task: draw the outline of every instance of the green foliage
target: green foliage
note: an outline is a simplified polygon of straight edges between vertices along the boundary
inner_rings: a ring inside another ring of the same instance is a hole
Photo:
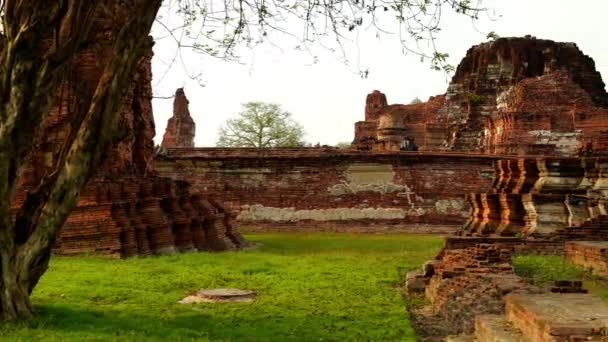
[[[447,53],[443,53],[436,51],[435,51],[430,59],[431,63],[431,68],[434,70],[439,71],[443,71],[447,73],[450,73],[454,71],[454,66],[450,64],[447,63],[447,59],[449,58],[449,54]]]
[[[541,285],[549,284],[556,280],[573,279],[582,279],[586,275],[585,271],[567,262],[563,256],[553,255],[532,255],[521,255],[514,258],[513,263],[516,273],[523,277],[530,279],[533,283]]]
[[[592,293],[601,297],[604,301],[608,302],[608,282],[605,280],[593,275],[587,270],[567,262],[563,256],[551,255],[532,255],[521,255],[514,258],[513,263],[516,273],[521,276],[526,278],[534,284],[541,286],[547,286],[558,280],[577,279],[584,280],[584,288],[589,290]]]
[[[418,104],[423,102],[417,97],[416,97],[410,101],[410,104]]]
[[[487,13],[488,9],[482,6],[482,1],[461,0],[381,1],[340,0],[328,1],[302,1],[298,0],[237,2],[216,2],[205,0],[176,0],[159,17],[159,24],[168,36],[174,39],[177,47],[189,47],[198,52],[221,58],[238,60],[240,47],[251,48],[266,41],[274,44],[273,40],[282,34],[293,41],[295,50],[303,51],[310,55],[313,63],[318,63],[318,57],[314,51],[314,47],[321,47],[339,55],[339,58],[348,64],[350,59],[346,54],[343,43],[353,39],[359,30],[367,30],[372,26],[379,34],[398,34],[404,53],[413,53],[423,60],[430,60],[432,69],[452,71],[453,67],[445,62],[446,54],[439,52],[436,46],[436,37],[441,30],[442,13],[450,12],[474,20],[478,19],[480,13]],[[362,78],[367,78],[370,70],[360,68],[359,72]],[[302,27],[294,31],[293,27]]]
[[[350,146],[352,146],[350,142],[342,142],[338,143],[334,146],[340,149],[347,149],[352,147]]]
[[[223,125],[219,128],[217,146],[224,147],[250,147],[259,148],[282,147],[297,147],[303,145],[304,130],[301,125],[292,120],[290,113],[283,110],[278,104],[258,102],[250,102],[243,104],[244,109],[237,118],[230,119]]]
[[[492,31],[488,33],[486,37],[489,40],[495,40],[499,38],[500,36],[496,33],[493,31]]]
[[[482,97],[479,95],[471,92],[467,92],[465,95],[472,106],[473,105],[477,105],[482,102]]]
[[[54,257],[50,267],[32,296],[40,316],[29,323],[0,325],[0,338],[15,341],[59,341],[106,340],[119,341],[227,340],[266,341],[372,340],[376,341],[415,340],[401,292],[394,287],[402,282],[404,272],[417,268],[436,253],[443,241],[439,236],[406,235],[320,234],[251,234],[246,238],[264,244],[259,249],[235,252],[211,253],[188,253],[166,256],[121,260],[97,257]],[[258,299],[251,303],[210,303],[189,305],[175,304],[178,300],[198,288],[235,287],[258,290]]]

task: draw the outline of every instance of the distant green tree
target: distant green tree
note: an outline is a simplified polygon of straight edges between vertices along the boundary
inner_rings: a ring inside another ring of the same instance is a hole
[[[350,142],[339,142],[334,146],[340,149],[347,149],[351,147],[352,146]]]
[[[416,97],[409,103],[412,104],[418,104],[423,102],[417,97]]]
[[[243,104],[244,110],[235,118],[227,120],[225,124],[221,126],[218,133],[219,137],[217,142],[217,146],[224,147],[250,147],[259,148],[282,147],[294,147],[303,146],[304,131],[302,126],[293,120],[290,113],[282,109],[280,105],[271,103],[257,102],[250,102]]]
[[[501,37],[496,33],[497,32],[491,31],[492,32],[488,33],[486,37],[487,39],[492,41],[497,39]]]

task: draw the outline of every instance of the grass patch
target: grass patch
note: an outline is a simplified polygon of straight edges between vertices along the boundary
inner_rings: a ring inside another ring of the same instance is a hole
[[[315,340],[415,340],[402,296],[395,286],[402,281],[404,272],[419,267],[421,263],[433,256],[442,244],[442,238],[435,236],[412,235],[298,234],[248,234],[247,239],[263,243],[260,249],[236,252],[211,253],[186,253],[177,255],[119,260],[96,257],[53,257],[49,270],[35,290],[33,299],[40,316],[29,324],[0,324],[0,339],[5,340],[180,340],[310,341]],[[234,287],[259,291],[257,301],[250,303],[212,303],[184,305],[175,303],[194,289]]]
[[[563,256],[555,255],[537,255],[531,254],[529,255],[522,255],[516,256],[513,260],[514,269],[517,274],[530,280],[533,284],[542,286],[552,284],[555,280],[576,279],[583,279],[589,276],[585,270],[567,262]]]
[[[564,256],[552,255],[522,255],[516,256],[513,260],[514,269],[517,274],[528,279],[534,284],[540,286],[550,286],[555,280],[576,279],[583,280],[583,286],[592,293],[601,297],[604,301],[608,302],[608,282],[604,279],[598,277],[591,274],[591,272],[580,267],[567,262]]]

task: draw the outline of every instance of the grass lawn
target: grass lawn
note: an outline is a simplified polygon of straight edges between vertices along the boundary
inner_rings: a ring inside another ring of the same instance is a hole
[[[261,248],[246,251],[217,253],[183,253],[178,255],[120,260],[95,257],[53,257],[49,270],[34,291],[33,299],[40,316],[29,324],[0,325],[0,339],[5,340],[200,340],[293,341],[324,340],[415,340],[402,295],[395,287],[401,284],[404,272],[418,267],[441,247],[442,238],[438,236],[408,235],[380,235],[275,233],[271,234],[248,234],[247,239],[263,243]],[[232,287],[258,290],[258,299],[251,303],[209,303],[184,305],[175,303],[194,289]]]
[[[583,287],[601,298],[608,303],[608,281],[593,275],[588,271],[582,268],[567,262],[564,256],[552,255],[533,255],[519,255],[514,258],[513,263],[517,274],[528,279],[533,283],[540,286],[546,286],[550,285],[557,280],[578,279],[583,280]]]

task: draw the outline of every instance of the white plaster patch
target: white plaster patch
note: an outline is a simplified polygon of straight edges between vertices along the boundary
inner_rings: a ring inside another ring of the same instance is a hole
[[[227,169],[218,168],[216,171],[221,174],[225,174],[238,176],[245,186],[255,188],[263,187],[266,182],[266,174],[269,174],[273,171],[269,168],[249,168]]]
[[[447,200],[439,200],[435,202],[436,211],[440,214],[448,214],[456,212],[463,212],[465,207],[466,203],[464,199],[449,199]]]
[[[512,101],[512,100],[514,93],[515,88],[516,87],[512,86],[501,92],[497,95],[496,102],[496,108],[499,110],[506,110],[509,106]]]
[[[264,185],[265,179],[265,175],[260,173],[252,173],[250,174],[244,174],[240,176],[241,181],[246,185],[249,187],[261,187]]]
[[[575,155],[580,145],[580,137],[583,132],[579,129],[572,132],[554,132],[550,130],[534,130],[527,132],[536,139],[536,143],[540,144],[544,144],[555,145],[558,151],[565,155]]]
[[[297,210],[293,207],[287,208],[266,207],[262,205],[257,204],[255,205],[245,205],[237,217],[238,221],[258,221],[265,220],[277,222],[296,222],[302,220],[325,221],[359,220],[364,219],[384,220],[397,219],[402,219],[408,216],[422,216],[427,212],[421,208],[407,210],[399,208],[337,208],[325,209]]]
[[[391,183],[384,183],[380,182],[376,183],[370,183],[362,184],[352,183],[344,181],[344,182],[334,185],[328,188],[328,190],[331,194],[335,196],[339,196],[348,194],[352,194],[360,192],[374,192],[383,194],[396,192],[405,193],[413,193],[407,185],[402,185]]]
[[[345,172],[345,180],[338,184],[332,186],[327,189],[330,194],[334,196],[339,196],[358,193],[359,192],[374,192],[382,194],[394,193],[398,196],[406,198],[409,205],[414,208],[414,201],[422,201],[423,199],[414,193],[412,189],[407,185],[394,183],[394,172],[391,164],[354,164],[349,166]]]

